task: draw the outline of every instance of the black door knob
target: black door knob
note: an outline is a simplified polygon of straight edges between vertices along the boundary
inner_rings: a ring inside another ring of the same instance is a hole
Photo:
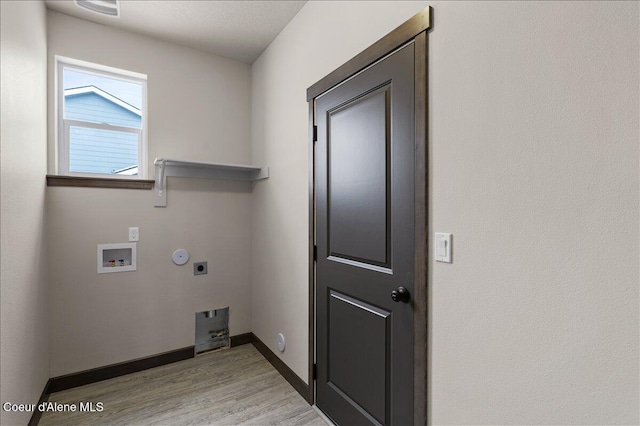
[[[402,302],[406,303],[408,302],[410,298],[410,294],[408,290],[404,287],[401,286],[397,289],[392,291],[391,296],[391,297],[394,302]]]

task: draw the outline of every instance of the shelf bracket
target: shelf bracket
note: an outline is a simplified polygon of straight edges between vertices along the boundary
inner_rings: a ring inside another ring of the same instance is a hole
[[[155,168],[155,177],[156,183],[154,189],[154,207],[166,207],[167,203],[166,196],[166,174],[165,172],[166,168],[165,161],[161,159],[160,160],[156,160],[154,164]]]

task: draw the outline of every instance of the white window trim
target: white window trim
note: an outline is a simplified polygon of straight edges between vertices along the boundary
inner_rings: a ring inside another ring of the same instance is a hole
[[[147,118],[147,75],[61,56],[55,54],[55,106],[54,110],[55,120],[55,166],[57,175],[68,176],[139,180],[147,178],[148,171]],[[142,90],[142,103],[140,111],[142,118],[142,129],[135,129],[124,127],[80,121],[64,120],[63,72],[64,68],[76,69],[85,73],[98,75],[129,82],[141,84]],[[68,131],[69,125],[75,125],[90,127],[102,128],[107,130],[124,131],[138,133],[139,142],[138,147],[138,176],[84,173],[69,172],[69,146]]]

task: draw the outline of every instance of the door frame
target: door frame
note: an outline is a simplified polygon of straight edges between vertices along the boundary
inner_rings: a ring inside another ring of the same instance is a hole
[[[309,104],[309,263],[309,348],[308,372],[309,382],[307,400],[310,404],[315,404],[315,323],[316,319],[315,304],[316,231],[315,214],[315,141],[317,137],[315,118],[315,99],[325,92],[370,66],[409,42],[414,41],[415,51],[414,88],[415,92],[415,212],[414,283],[412,291],[414,315],[414,425],[427,425],[427,382],[428,366],[427,303],[428,226],[427,185],[427,130],[428,122],[427,87],[428,31],[431,27],[433,11],[430,6],[418,13],[372,45],[307,89],[307,100]]]

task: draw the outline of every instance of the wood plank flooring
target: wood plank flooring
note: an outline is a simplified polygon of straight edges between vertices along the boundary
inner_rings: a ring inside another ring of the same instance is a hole
[[[79,402],[103,402],[103,412],[45,412],[39,422],[40,426],[73,425],[264,425],[326,426],[327,424],[263,357],[250,343],[233,348],[202,355],[195,358],[88,385],[51,394],[49,402],[74,404],[78,407]]]

